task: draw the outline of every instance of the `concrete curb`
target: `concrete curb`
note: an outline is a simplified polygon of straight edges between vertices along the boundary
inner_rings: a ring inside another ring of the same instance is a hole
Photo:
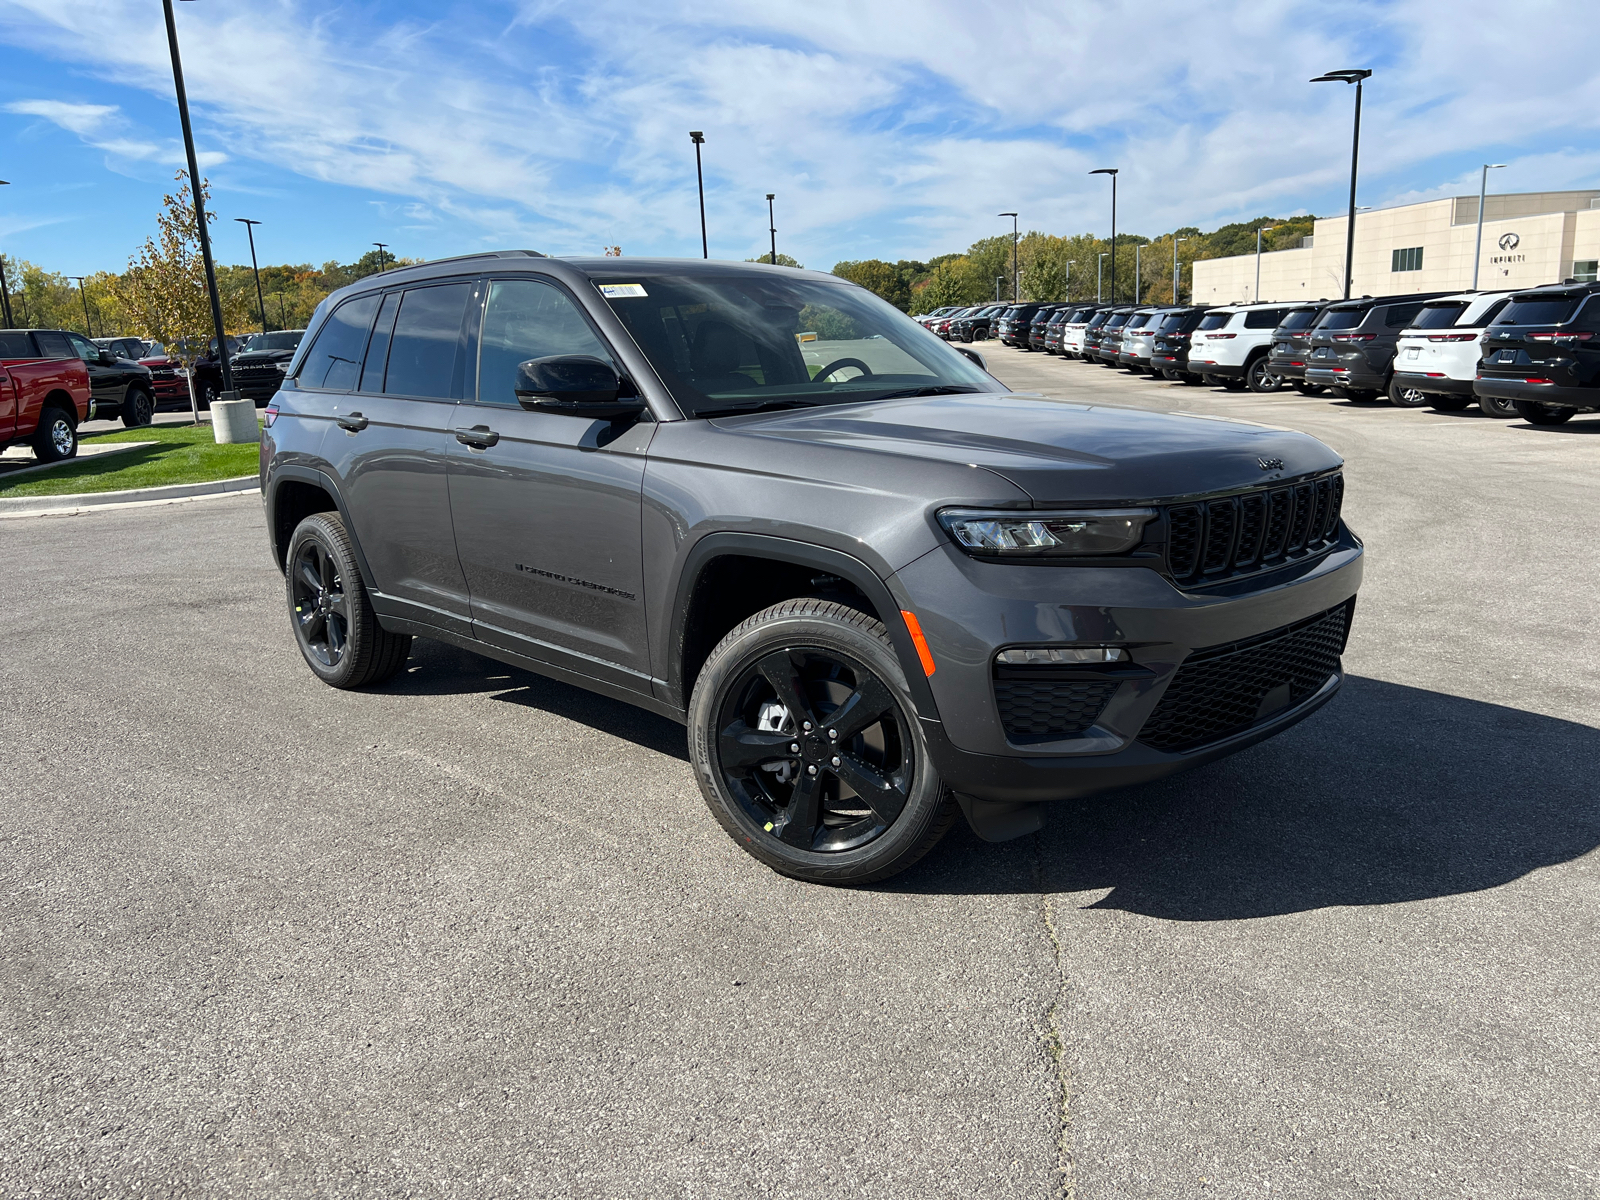
[[[0,518],[75,513],[110,507],[122,507],[259,491],[259,477],[254,475],[218,481],[106,492],[10,498],[0,498]]]

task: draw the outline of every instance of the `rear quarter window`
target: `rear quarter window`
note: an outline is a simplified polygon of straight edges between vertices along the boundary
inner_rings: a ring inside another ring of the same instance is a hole
[[[1414,322],[1422,307],[1421,302],[1389,306],[1384,315],[1384,324],[1386,328],[1395,329],[1408,327]]]
[[[1284,309],[1269,309],[1247,311],[1244,327],[1248,329],[1275,329],[1289,310]]]

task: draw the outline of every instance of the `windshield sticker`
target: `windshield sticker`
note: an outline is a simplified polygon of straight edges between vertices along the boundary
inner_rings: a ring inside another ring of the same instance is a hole
[[[639,297],[646,297],[647,293],[643,285],[635,283],[626,283],[622,284],[599,284],[599,291],[608,299]]]

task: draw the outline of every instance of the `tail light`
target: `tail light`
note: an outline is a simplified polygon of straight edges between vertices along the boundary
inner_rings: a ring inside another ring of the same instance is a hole
[[[1428,335],[1427,340],[1431,342],[1466,342],[1478,340],[1481,335],[1477,333],[1466,333],[1462,334]]]
[[[1212,333],[1205,336],[1212,339],[1219,340],[1229,340],[1237,337],[1237,335],[1232,333]]]
[[[1526,378],[1521,381],[1528,384],[1551,384],[1553,380],[1546,378]]]
[[[1372,333],[1366,334],[1335,334],[1331,335],[1333,340],[1339,342],[1366,342],[1374,340],[1377,335]]]
[[[1591,332],[1585,331],[1530,333],[1525,335],[1528,340],[1564,344],[1569,344],[1589,340],[1595,335]]]
[[[271,428],[279,413],[278,407],[274,404],[269,404],[264,411],[264,427]]]

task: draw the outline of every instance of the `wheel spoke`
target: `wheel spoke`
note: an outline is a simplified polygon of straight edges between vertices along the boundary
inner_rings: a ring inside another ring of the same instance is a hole
[[[898,774],[892,775],[849,754],[843,754],[839,766],[833,769],[841,781],[853,789],[885,824],[894,821],[903,809],[908,798]]]
[[[325,619],[326,639],[330,658],[336,661],[342,653],[346,643],[344,621],[331,614]]]
[[[783,823],[775,829],[776,835],[787,844],[807,849],[811,847],[820,816],[822,787],[820,776],[802,774],[796,779]]]
[[[328,553],[326,548],[318,546],[319,561],[319,572],[323,587],[330,592],[334,591],[336,587],[337,577],[336,567],[332,555]]]
[[[841,742],[846,741],[873,723],[895,705],[891,693],[874,677],[865,675],[855,690],[824,723],[829,730],[836,731]]]
[[[308,642],[312,641],[317,633],[320,632],[325,623],[323,614],[318,610],[314,608],[300,614],[298,618],[300,629]]]
[[[793,729],[801,730],[804,722],[818,723],[805,692],[798,664],[790,651],[781,651],[764,657],[757,665],[757,670],[776,692],[777,698],[789,711]]]
[[[781,732],[757,730],[741,720],[730,725],[720,733],[717,752],[724,770],[736,770],[754,767],[778,759],[790,757],[788,747],[793,741],[793,736]]]
[[[321,588],[322,584],[313,562],[303,558],[298,568],[301,581],[309,587],[314,593]]]
[[[348,598],[345,592],[339,591],[331,593],[327,597],[328,605],[332,612],[339,614],[348,621],[349,617]]]

